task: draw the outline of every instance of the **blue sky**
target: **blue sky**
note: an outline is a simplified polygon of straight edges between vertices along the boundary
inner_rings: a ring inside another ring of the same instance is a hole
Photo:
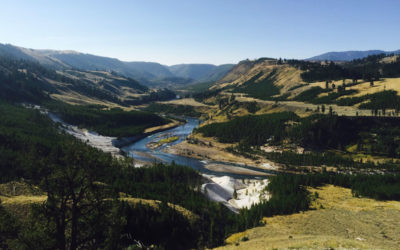
[[[400,1],[394,0],[259,0],[149,0],[138,1],[132,0],[82,0],[78,1],[40,0],[2,0],[0,19],[0,43],[8,43],[29,48],[44,49],[76,50],[81,52],[118,58],[125,61],[154,61],[169,65],[181,63],[234,63],[247,58],[252,59],[262,57],[305,58],[330,51],[381,49],[386,50],[400,50]]]

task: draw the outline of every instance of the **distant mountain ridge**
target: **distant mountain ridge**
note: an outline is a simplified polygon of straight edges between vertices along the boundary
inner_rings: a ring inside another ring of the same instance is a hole
[[[0,44],[0,56],[4,56],[33,61],[55,69],[67,69],[94,70],[113,71],[119,74],[135,79],[144,84],[150,86],[166,86],[172,84],[187,84],[199,82],[206,82],[218,80],[224,76],[234,65],[232,64],[225,64],[220,66],[209,64],[184,64],[168,66],[153,62],[126,62],[113,58],[105,57],[77,52],[69,50],[62,51],[52,50],[43,50],[29,49],[8,44]]]
[[[363,58],[372,55],[381,54],[385,53],[386,54],[396,54],[396,55],[400,54],[400,50],[393,51],[373,50],[369,50],[365,51],[353,51],[333,52],[328,52],[320,55],[305,59],[305,60],[310,61],[326,61],[324,60],[333,61],[351,61],[351,60]]]
[[[214,81],[218,80],[227,74],[229,70],[233,68],[234,64],[225,64],[217,66],[210,64],[179,64],[175,65],[169,66],[169,70],[175,75],[183,78],[196,79],[200,82],[205,82]]]

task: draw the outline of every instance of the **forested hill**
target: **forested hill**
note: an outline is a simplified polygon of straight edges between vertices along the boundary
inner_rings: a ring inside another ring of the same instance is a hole
[[[58,71],[28,60],[18,59],[12,59],[0,56],[0,98],[16,102],[26,102],[39,103],[51,98],[74,104],[97,104],[113,106],[125,106],[143,103],[156,100],[166,100],[175,98],[175,94],[168,90],[150,90],[133,79],[121,76],[113,72],[95,71],[82,71],[71,69],[70,70]]]
[[[47,67],[51,67],[58,70],[75,69],[90,71],[113,71],[126,77],[130,77],[137,80],[141,83],[148,86],[164,87],[202,82],[207,82],[217,80],[224,76],[234,65],[229,64],[217,66],[216,65],[190,64],[170,66],[163,65],[155,62],[124,62],[117,59],[71,51],[39,50],[29,49],[6,44],[7,45],[0,44],[0,56],[12,57],[16,59],[23,59],[39,63]]]
[[[221,91],[221,90],[238,93],[242,93],[261,99],[268,99],[281,93],[285,93],[293,87],[303,83],[301,76],[302,70],[294,67],[284,62],[284,61],[271,58],[261,58],[256,60],[248,60],[242,61],[229,71],[229,73],[224,77],[216,82],[210,89],[216,91]]]
[[[400,57],[396,55],[378,54],[346,62],[313,62],[301,60],[293,60],[266,58],[262,58],[255,60],[246,60],[241,62],[230,70],[228,74],[210,87],[209,91],[195,96],[198,99],[208,98],[212,96],[217,96],[222,93],[238,93],[246,96],[264,100],[283,101],[293,101],[311,102],[317,104],[329,104],[336,103],[339,105],[351,105],[370,99],[370,95],[379,93],[385,91],[392,90],[397,92],[400,88],[398,83],[400,75]],[[345,98],[352,98],[357,97],[358,99],[349,100]]]

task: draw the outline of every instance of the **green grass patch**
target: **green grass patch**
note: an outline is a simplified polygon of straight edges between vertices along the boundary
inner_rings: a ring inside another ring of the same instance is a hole
[[[178,140],[179,138],[179,136],[174,136],[166,138],[160,140],[158,143],[162,145],[163,144],[167,144]]]

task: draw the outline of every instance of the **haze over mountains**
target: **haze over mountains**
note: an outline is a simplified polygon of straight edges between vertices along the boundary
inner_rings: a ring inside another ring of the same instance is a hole
[[[99,56],[72,51],[67,50],[63,51],[47,50],[41,50],[29,49],[8,44],[0,44],[0,56],[12,57],[18,59],[23,59],[38,62],[43,65],[58,69],[102,70],[109,71],[114,71],[122,75],[133,78],[143,84],[150,86],[166,86],[176,84],[187,84],[199,82],[208,82],[217,80],[225,75],[234,65],[232,64],[226,64],[217,66],[210,64],[184,64],[168,66],[153,62],[126,62],[113,58]]]
[[[400,50],[393,51],[373,50],[369,50],[365,51],[353,51],[333,52],[329,52],[309,58],[308,58],[304,60],[313,61],[326,61],[324,60],[333,61],[351,61],[351,60],[363,58],[372,55],[381,54],[385,53],[386,54],[393,54],[397,55],[400,54]]]
[[[130,62],[126,62],[113,58],[87,54],[69,50],[64,50],[60,51],[54,50],[42,50],[30,49],[7,44],[0,44],[0,56],[2,56],[33,61],[54,69],[61,70],[71,69],[86,70],[90,70],[113,71],[121,75],[132,78],[147,86],[167,87],[169,86],[184,85],[202,82],[214,82],[219,80],[228,74],[235,65],[231,64],[216,65],[210,64],[181,64],[168,66],[155,62],[144,62],[138,61]],[[365,57],[371,55],[386,53],[387,54],[400,54],[400,50],[392,51],[372,50],[366,51],[356,51],[330,52],[309,58],[304,60],[313,61],[349,61]]]

